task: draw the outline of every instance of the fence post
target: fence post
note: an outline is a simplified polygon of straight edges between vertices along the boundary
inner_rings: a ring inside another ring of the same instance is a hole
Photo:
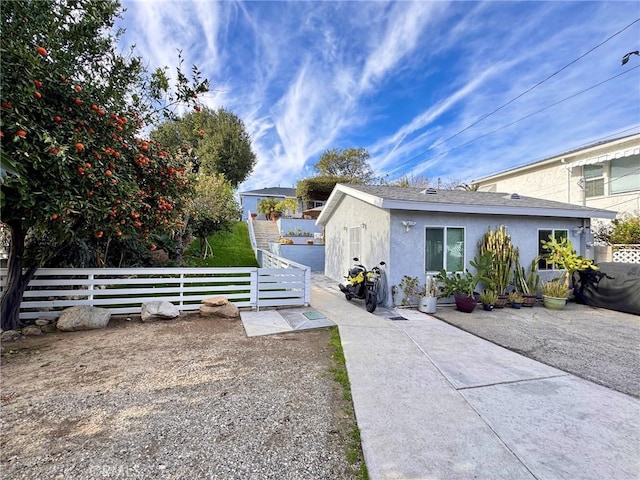
[[[305,306],[310,306],[311,286],[311,268],[306,268],[304,271],[304,286],[305,284],[304,293],[304,302]]]
[[[93,293],[95,286],[94,284],[95,276],[92,272],[88,276],[89,283],[88,288],[90,293],[89,294],[88,298],[91,302],[91,305],[93,305],[93,301],[94,297]]]
[[[250,272],[250,302],[253,308],[259,311],[259,292],[260,288],[259,283],[259,268],[253,268]]]

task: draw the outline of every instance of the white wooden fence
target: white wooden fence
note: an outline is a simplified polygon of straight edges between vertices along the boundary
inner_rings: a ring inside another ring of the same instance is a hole
[[[56,318],[62,309],[78,305],[91,305],[109,309],[112,314],[140,314],[142,304],[154,300],[163,300],[173,303],[180,311],[196,310],[200,307],[202,299],[222,294],[239,307],[248,307],[258,309],[262,307],[301,306],[310,304],[310,268],[290,262],[276,262],[267,251],[267,268],[244,267],[224,268],[142,268],[120,269],[116,268],[96,269],[39,269],[24,294],[20,315],[20,319],[41,318]],[[4,286],[6,282],[6,269],[0,269],[0,285]]]

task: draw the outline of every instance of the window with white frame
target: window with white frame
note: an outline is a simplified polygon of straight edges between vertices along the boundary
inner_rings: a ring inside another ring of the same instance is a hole
[[[584,189],[585,187],[585,193],[587,198],[593,197],[604,196],[605,192],[604,188],[605,184],[604,175],[604,165],[589,165],[583,167],[583,174],[585,182]]]
[[[460,227],[426,227],[425,236],[425,271],[430,272],[436,272],[443,269],[448,272],[459,272],[464,270],[464,228]]]
[[[549,252],[543,247],[542,241],[549,241],[550,237],[554,239],[559,242],[564,239],[568,238],[568,230],[564,229],[538,229],[538,254],[540,258],[538,262],[538,268],[541,270],[551,270],[556,269],[554,265],[547,263],[542,257]]]
[[[640,154],[627,157],[613,159],[610,164],[610,177],[609,188],[610,194],[624,193],[632,191],[636,191],[640,190]]]

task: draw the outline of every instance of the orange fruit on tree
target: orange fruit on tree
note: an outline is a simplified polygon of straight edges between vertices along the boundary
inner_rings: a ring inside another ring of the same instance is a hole
[[[41,88],[43,84],[42,83],[41,81],[36,79],[35,81],[34,79],[34,84],[36,88]]]
[[[81,92],[82,91],[82,87],[79,85],[75,85],[74,88],[77,92]]]
[[[112,174],[111,170],[106,170],[105,173],[106,176],[111,176]]]
[[[47,50],[43,47],[39,46],[36,50],[38,54],[39,54],[44,57],[45,55],[46,57],[48,53]]]
[[[79,142],[75,144],[75,146],[76,150],[81,151],[84,149],[84,145],[81,143]]]
[[[34,93],[34,97],[37,99],[41,99],[42,97],[42,96],[41,92],[37,91]]]
[[[22,138],[26,138],[27,134],[27,132],[23,130],[18,130],[16,133],[16,135]]]
[[[60,116],[56,115],[55,117],[54,115],[54,121],[58,123],[62,121],[62,118]]]
[[[76,98],[74,101],[75,104],[79,106],[82,105],[83,101],[79,98]]]

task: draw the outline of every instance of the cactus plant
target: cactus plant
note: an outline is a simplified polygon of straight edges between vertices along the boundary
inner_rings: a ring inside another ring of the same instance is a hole
[[[478,243],[478,247],[481,255],[488,251],[493,252],[492,266],[487,275],[492,289],[495,285],[496,292],[500,295],[504,294],[510,282],[513,268],[519,257],[519,249],[512,244],[511,237],[506,231],[506,227],[503,225],[493,231],[490,227]]]

